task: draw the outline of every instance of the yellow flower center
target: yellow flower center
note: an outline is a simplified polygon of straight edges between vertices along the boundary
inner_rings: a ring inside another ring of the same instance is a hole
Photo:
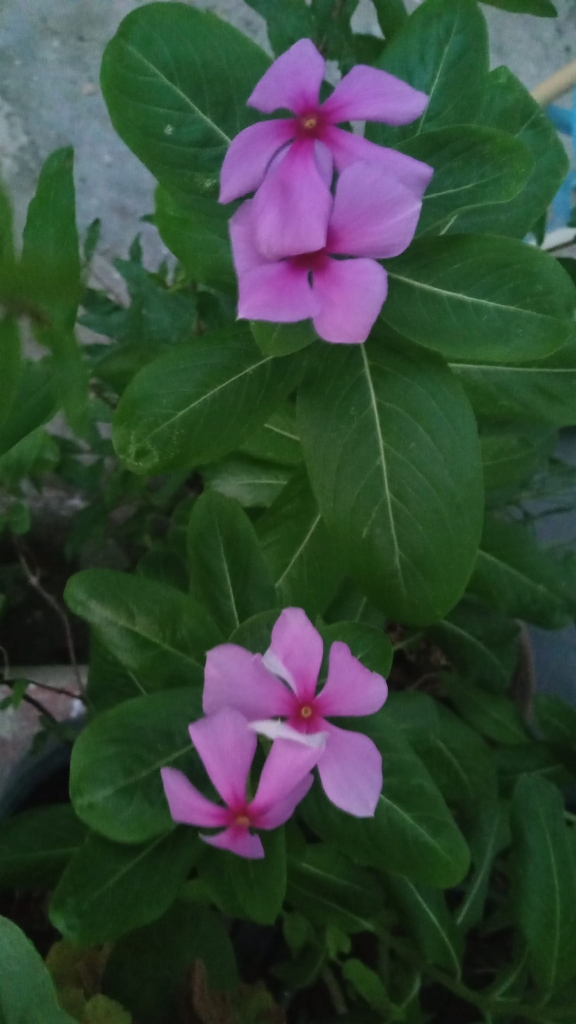
[[[245,815],[240,814],[235,819],[235,823],[237,826],[246,827],[250,825],[250,819]]]
[[[302,118],[301,124],[303,128],[307,131],[313,131],[317,126],[318,122],[318,118],[314,115],[309,115]]]
[[[301,708],[300,712],[301,718],[305,719],[309,719],[312,715],[312,708],[307,705]]]

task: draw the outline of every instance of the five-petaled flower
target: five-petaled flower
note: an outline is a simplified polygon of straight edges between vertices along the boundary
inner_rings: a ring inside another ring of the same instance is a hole
[[[255,200],[247,200],[231,218],[230,231],[234,261],[239,283],[238,316],[248,319],[290,323],[312,317],[316,333],[326,341],[345,344],[365,342],[387,295],[387,273],[375,259],[395,256],[404,251],[414,236],[422,205],[421,198],[378,164],[358,162],[345,169],[338,179],[334,197],[330,196],[331,211],[328,224],[326,244],[316,251],[280,260],[269,260],[259,252],[254,218]],[[332,256],[358,257],[353,259],[333,259]]]
[[[327,100],[320,105],[319,94],[325,71],[325,61],[310,39],[301,39],[275,61],[256,86],[247,103],[266,114],[286,108],[294,113],[294,118],[268,120],[251,126],[239,133],[231,143],[222,166],[220,201],[226,203],[256,190],[253,213],[255,236],[259,251],[268,259],[313,252],[324,247],[331,208],[330,184],[333,164],[339,173],[357,161],[373,161],[409,188],[420,200],[434,172],[428,165],[397,151],[373,143],[335,125],[349,121],[378,121],[393,125],[408,124],[420,116],[428,103],[428,97],[393,75],[365,65],[357,65],[344,77]]]
[[[248,777],[257,746],[257,734],[237,710],[227,707],[189,726],[190,736],[211,781],[226,806],[219,805],[208,799],[178,770],[167,767],[161,770],[163,785],[173,821],[193,826],[225,829],[217,834],[199,836],[208,844],[225,849],[245,858],[258,859],[265,857],[262,842],[250,829],[272,830],[285,823],[308,791],[313,781],[311,771],[324,751],[325,735],[303,736],[290,729],[289,737],[275,740],[262,770],[256,794],[251,801],[247,796]]]
[[[209,652],[206,665],[203,705],[205,713],[211,714],[225,707],[235,707],[258,731],[280,743],[287,726],[272,719],[283,718],[291,729],[309,736],[326,733],[326,746],[318,761],[318,770],[325,793],[336,806],[357,817],[368,817],[374,814],[382,786],[382,761],[380,753],[370,738],[361,733],[337,727],[327,720],[335,716],[364,716],[373,714],[383,706],[387,697],[387,684],[381,676],[367,669],[353,656],[345,643],[336,641],[331,645],[327,680],[322,690],[316,693],[323,655],[323,640],[301,608],[288,608],[282,612],[273,629],[270,648],[262,658],[234,644],[220,645]]]

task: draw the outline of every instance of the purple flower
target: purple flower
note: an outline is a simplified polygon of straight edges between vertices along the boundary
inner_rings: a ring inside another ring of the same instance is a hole
[[[163,785],[173,821],[193,826],[225,829],[217,834],[199,836],[207,843],[250,859],[260,859],[265,856],[260,837],[251,833],[250,828],[270,830],[285,824],[314,781],[310,771],[317,763],[323,751],[326,738],[322,734],[308,737],[291,730],[274,742],[263,768],[256,794],[250,801],[246,794],[248,777],[257,746],[257,736],[244,717],[236,710],[224,706],[215,714],[189,725],[190,736],[210,779],[226,806],[219,805],[203,796],[180,771],[170,768],[161,769]]]
[[[258,83],[247,103],[266,114],[281,108],[292,110],[296,117],[258,123],[240,132],[231,143],[222,166],[220,201],[226,203],[256,190],[254,218],[258,249],[268,258],[295,255],[323,248],[331,205],[329,186],[333,163],[339,173],[356,161],[373,161],[421,198],[434,172],[428,165],[396,151],[374,144],[360,136],[334,126],[350,120],[379,121],[393,125],[407,124],[419,117],[427,105],[428,97],[392,75],[368,66],[358,65],[347,74],[324,103],[318,103],[326,63],[310,39],[301,39],[276,60]],[[284,160],[274,160],[284,147]]]
[[[398,255],[410,244],[415,232],[422,206],[422,200],[380,164],[361,162],[344,169],[338,180],[334,197],[330,196],[331,207],[325,244],[317,250],[281,260],[272,260],[263,255],[258,246],[254,215],[255,199],[246,201],[230,220],[230,232],[235,266],[239,282],[238,315],[243,318],[279,322],[293,322],[312,317],[317,334],[326,341],[337,343],[360,343],[365,341],[380,311],[387,294],[387,274],[376,259]],[[331,257],[349,256],[358,258],[344,260]]]
[[[309,736],[326,734],[326,745],[317,764],[325,794],[336,806],[357,817],[373,817],[382,786],[382,759],[374,743],[363,734],[337,727],[327,720],[335,716],[361,716],[373,714],[383,706],[387,697],[387,684],[381,676],[368,670],[353,656],[345,643],[335,641],[330,649],[327,681],[320,693],[315,693],[323,655],[323,640],[301,608],[284,609],[274,627],[270,647],[264,656],[254,655],[237,645],[223,644],[209,652],[206,665],[203,705],[205,713],[211,714],[225,707],[234,707],[251,722],[256,730],[280,743],[288,728]],[[260,719],[285,718],[287,724]]]

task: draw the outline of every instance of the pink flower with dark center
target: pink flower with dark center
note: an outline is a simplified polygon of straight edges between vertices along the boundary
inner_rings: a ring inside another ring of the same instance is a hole
[[[245,129],[234,138],[228,150],[222,167],[220,201],[226,203],[256,190],[254,217],[258,248],[269,259],[323,249],[331,205],[329,187],[333,162],[338,173],[359,160],[375,162],[421,199],[432,177],[433,169],[420,161],[336,127],[338,123],[350,121],[378,121],[393,125],[407,124],[421,116],[429,98],[394,76],[369,66],[357,65],[344,77],[327,100],[320,105],[319,96],[326,63],[310,39],[301,39],[276,60],[258,83],[248,101],[249,105],[265,113],[287,108],[295,114],[293,118],[260,122]],[[288,148],[283,160],[273,161],[283,148]],[[328,184],[323,168],[329,167]]]
[[[374,743],[364,734],[337,727],[328,719],[340,716],[362,716],[374,714],[385,704],[388,692],[385,679],[367,669],[353,656],[345,643],[336,641],[331,645],[327,680],[320,693],[316,692],[323,654],[323,640],[302,609],[289,608],[283,611],[273,629],[270,648],[262,658],[234,644],[220,645],[209,652],[206,665],[203,704],[205,712],[210,714],[224,707],[234,707],[253,723],[254,729],[280,743],[287,727],[309,736],[326,733],[326,746],[318,762],[320,778],[327,796],[336,806],[357,817],[373,817],[382,787],[382,759]],[[287,722],[263,721],[282,717]]]
[[[316,251],[280,260],[269,260],[258,248],[254,218],[254,200],[247,200],[229,221],[234,262],[239,282],[238,316],[242,318],[278,322],[294,322],[312,317],[317,334],[326,341],[337,343],[360,343],[365,341],[380,311],[387,294],[387,274],[376,259],[400,255],[413,240],[423,201],[378,164],[361,162],[346,168],[339,177],[331,204],[326,244]],[[334,259],[333,256],[357,257],[352,259]]]
[[[265,857],[262,842],[250,829],[272,830],[286,823],[313,783],[312,769],[321,757],[325,743],[325,735],[304,737],[291,729],[285,736],[274,741],[263,768],[255,796],[251,801],[247,795],[248,777],[257,746],[257,735],[240,712],[226,706],[214,714],[189,725],[190,736],[210,779],[226,806],[221,806],[206,798],[180,771],[166,767],[160,771],[172,819],[183,824],[225,830],[214,835],[199,835],[205,842],[251,860]]]

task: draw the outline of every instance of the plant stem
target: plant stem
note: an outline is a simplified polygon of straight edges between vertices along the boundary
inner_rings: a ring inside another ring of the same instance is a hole
[[[327,966],[322,974],[322,978],[328,990],[335,1011],[338,1016],[346,1015],[347,1011],[346,1003],[340,986],[332,970]]]
[[[55,724],[58,725],[58,720],[51,711],[50,711],[39,701],[27,693],[23,693],[22,700],[33,707],[42,715],[50,720]],[[7,680],[3,679],[1,684],[7,686],[12,690],[17,680]]]

